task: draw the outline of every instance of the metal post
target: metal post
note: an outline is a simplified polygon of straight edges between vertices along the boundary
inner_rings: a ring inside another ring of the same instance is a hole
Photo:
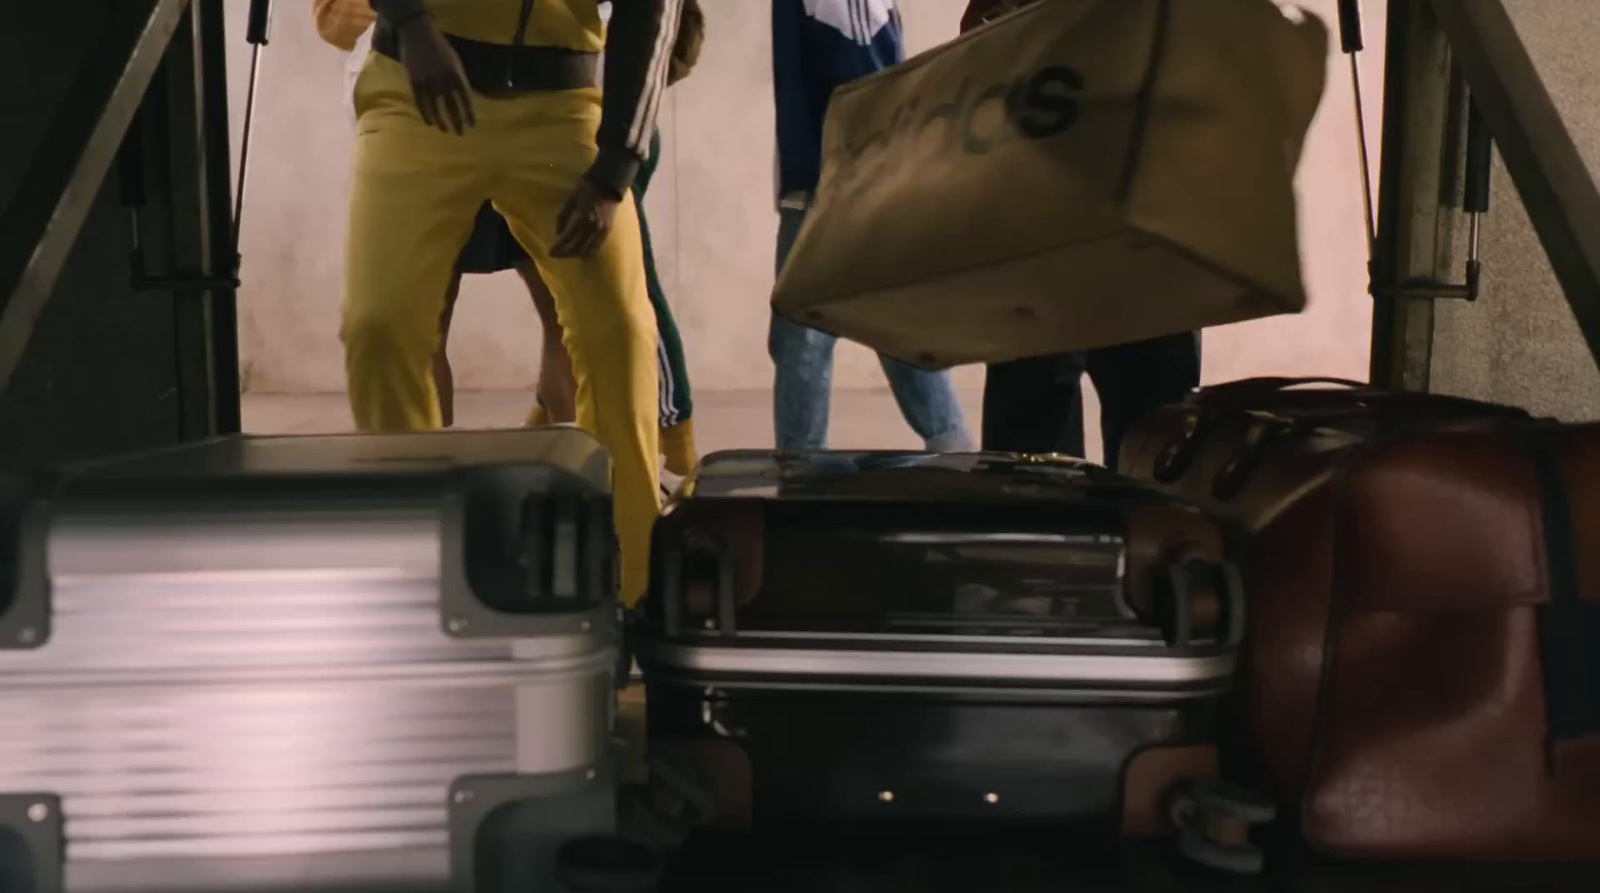
[[[206,210],[204,248],[208,259],[202,271],[213,278],[236,278],[239,270],[238,216],[230,211],[229,199],[234,191],[232,179],[224,15],[224,0],[195,0],[197,68],[199,72],[202,156],[205,160],[203,196]],[[229,434],[241,431],[240,387],[236,288],[230,287],[214,288],[210,294],[211,381],[213,434]]]
[[[1445,282],[1450,265],[1454,211],[1443,206],[1445,155],[1455,147],[1451,132],[1451,57],[1428,0],[1391,0],[1388,7],[1387,40],[1377,236],[1372,268],[1374,306],[1370,377],[1375,385],[1398,390],[1427,391],[1430,383],[1434,318],[1434,302],[1426,296],[1394,294],[1382,288],[1390,282]]]
[[[165,249],[159,256],[167,271],[193,271],[193,276],[168,278],[151,277],[144,280],[151,300],[160,300],[163,292],[171,299],[180,441],[203,439],[217,434],[216,353],[213,307],[217,292],[227,290],[213,274],[231,271],[231,259],[218,271],[211,241],[217,236],[214,222],[220,217],[225,244],[229,214],[226,196],[221,206],[214,206],[209,188],[210,169],[218,160],[212,156],[209,133],[216,126],[207,116],[206,95],[210,87],[203,77],[204,51],[200,40],[201,0],[196,0],[170,47],[161,74],[146,99],[147,105],[160,112],[161,129],[159,213],[146,222],[160,225]]]

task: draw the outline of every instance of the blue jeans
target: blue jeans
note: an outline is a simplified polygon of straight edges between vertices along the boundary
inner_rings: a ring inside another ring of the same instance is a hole
[[[775,366],[774,399],[774,424],[777,449],[785,451],[812,451],[826,449],[835,336],[796,324],[773,314],[769,336],[769,354]],[[948,372],[927,372],[880,354],[880,361],[903,417],[932,452],[955,452],[971,450],[973,446]],[[776,258],[780,273],[807,214],[802,209],[781,209]]]

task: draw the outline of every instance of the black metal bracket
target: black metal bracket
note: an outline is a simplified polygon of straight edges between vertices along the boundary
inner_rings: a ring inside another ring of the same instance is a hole
[[[568,840],[589,835],[615,833],[617,826],[617,790],[614,770],[607,760],[590,766],[553,774],[465,776],[456,780],[449,788],[450,872],[453,893],[476,893],[506,889],[549,889],[557,849]]]
[[[1480,294],[1481,266],[1478,261],[1467,261],[1464,283],[1444,283],[1420,279],[1409,279],[1390,285],[1372,285],[1371,292],[1372,297],[1406,300],[1425,300],[1448,299],[1475,301]]]
[[[690,582],[710,582],[713,588],[716,633],[722,636],[736,636],[738,631],[737,568],[722,537],[716,533],[698,528],[691,528],[683,532],[682,541],[665,550],[662,592],[665,599],[664,610],[666,631],[670,637],[683,634]],[[703,564],[709,558],[716,579],[708,581],[691,581],[690,574],[698,570],[697,560]]]
[[[0,888],[7,893],[64,893],[65,844],[60,797],[48,794],[21,794],[17,795],[0,795]]]
[[[132,288],[137,291],[193,291],[238,290],[242,284],[238,275],[239,257],[235,254],[234,273],[233,277],[222,277],[208,276],[198,271],[184,270],[164,275],[151,275],[146,272],[144,251],[136,247],[130,254],[130,263],[132,274],[130,281]]]
[[[232,246],[232,259],[228,276],[213,275],[200,270],[181,270],[166,274],[152,274],[148,272],[142,238],[142,212],[148,205],[148,189],[144,143],[145,137],[145,111],[139,110],[131,121],[117,157],[118,182],[121,202],[130,214],[132,248],[130,252],[131,286],[135,291],[147,292],[194,291],[235,291],[242,285],[239,278],[240,260],[237,243]],[[227,231],[234,231],[231,220]]]
[[[1435,282],[1428,280],[1406,280],[1391,284],[1381,284],[1374,278],[1370,291],[1374,298],[1411,299],[1453,299],[1474,301],[1479,297],[1481,281],[1480,238],[1481,219],[1489,210],[1493,150],[1491,138],[1476,104],[1468,96],[1467,103],[1466,156],[1464,167],[1465,181],[1462,210],[1470,215],[1469,256],[1466,262],[1464,283],[1459,284]]]

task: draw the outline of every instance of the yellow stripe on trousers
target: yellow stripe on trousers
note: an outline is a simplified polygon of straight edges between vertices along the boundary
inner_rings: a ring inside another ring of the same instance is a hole
[[[650,530],[659,511],[657,331],[647,292],[637,217],[632,200],[619,203],[614,229],[596,255],[581,259],[551,259],[557,213],[594,156],[601,107],[598,89],[538,93],[503,100],[474,96],[477,126],[461,137],[440,132],[420,121],[403,67],[389,58],[372,53],[355,88],[358,119],[342,331],[352,412],[359,430],[393,432],[437,429],[441,422],[431,369],[446,286],[484,200],[493,200],[551,288],[577,382],[577,425],[595,434],[612,456],[617,530],[622,553],[621,598],[630,607],[645,593]]]

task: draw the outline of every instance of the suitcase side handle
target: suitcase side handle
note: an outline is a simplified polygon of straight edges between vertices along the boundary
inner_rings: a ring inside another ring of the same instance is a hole
[[[518,639],[577,634],[612,639],[617,632],[617,555],[610,496],[538,469],[465,469],[445,497],[441,527],[440,600],[442,628],[452,638]]]
[[[0,650],[31,650],[42,646],[50,639],[52,610],[48,563],[49,512],[44,501],[35,497],[23,482],[0,480]]]
[[[1166,565],[1166,572],[1170,602],[1168,614],[1163,620],[1164,631],[1168,644],[1174,648],[1188,647],[1198,639],[1210,639],[1229,649],[1239,647],[1244,634],[1245,599],[1242,574],[1236,563],[1228,558],[1213,562],[1191,544],[1174,549]]]
[[[738,635],[737,567],[730,557],[730,551],[721,537],[702,529],[691,529],[685,533],[679,544],[662,550],[660,593],[662,597],[662,619],[667,635],[675,637],[684,634],[691,596],[695,584],[708,581],[712,583],[712,609],[715,615],[715,628],[718,633],[725,636]]]

